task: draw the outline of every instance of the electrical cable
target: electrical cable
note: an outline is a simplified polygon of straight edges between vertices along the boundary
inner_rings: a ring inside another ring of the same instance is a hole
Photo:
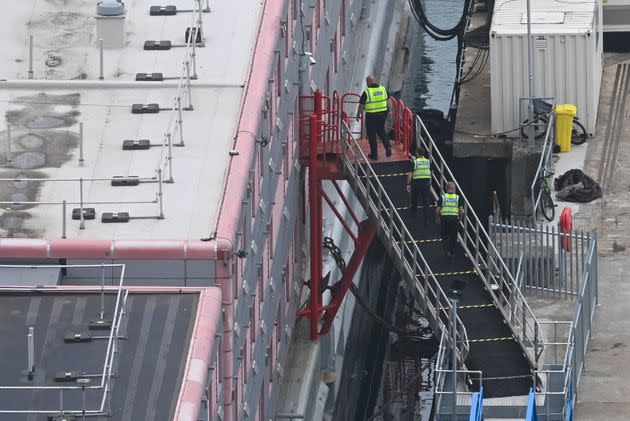
[[[447,29],[440,28],[430,22],[428,18],[423,4],[423,0],[409,0],[410,7],[414,16],[429,36],[438,41],[444,41],[452,39],[463,34],[471,9],[473,2],[472,0],[464,0],[462,14],[456,25],[451,28]]]

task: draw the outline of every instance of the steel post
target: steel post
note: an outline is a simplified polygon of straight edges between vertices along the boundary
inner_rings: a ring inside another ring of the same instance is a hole
[[[80,166],[84,166],[84,129],[83,122],[79,122],[79,164]]]
[[[100,71],[99,76],[99,80],[104,80],[104,62],[103,43],[103,38],[99,39],[99,69]]]
[[[452,420],[457,421],[457,368],[458,364],[457,359],[457,300],[453,298],[449,299],[451,306],[451,334],[452,348],[451,352],[452,384]]]
[[[101,281],[100,302],[100,320],[104,320],[104,305],[105,307],[104,300],[104,290],[105,276],[104,265],[101,265],[101,275],[100,277]]]
[[[180,143],[176,146],[185,146],[183,134],[183,124],[182,109],[181,96],[177,97],[178,118],[177,123],[179,127],[179,131]]]
[[[163,206],[163,189],[162,182],[163,184],[162,175],[162,170],[160,167],[158,170],[158,192],[159,212],[158,219],[164,219]]]
[[[83,200],[83,178],[79,178],[80,192],[80,229],[84,229],[85,227],[84,217]]]
[[[28,75],[28,79],[33,79],[33,35],[29,33],[29,62]]]
[[[535,146],[535,136],[534,130],[535,124],[533,124],[534,120],[534,108],[533,104],[534,92],[534,72],[533,61],[534,57],[533,52],[533,47],[531,29],[531,0],[527,0],[527,34],[528,56],[528,68],[529,90],[529,95],[528,118],[530,123],[532,123],[528,132],[528,146],[532,147]],[[520,103],[519,108],[520,110]]]
[[[173,175],[172,160],[172,137],[170,133],[167,133],[166,136],[167,140],[168,152],[168,157],[167,157],[169,173],[169,178],[165,182],[169,183],[173,183],[174,181]]]
[[[67,223],[66,219],[67,207],[67,201],[63,199],[62,206],[62,234],[61,238],[66,240],[67,236],[66,234],[67,232]]]
[[[188,105],[187,110],[192,110],[194,109],[192,103],[191,91],[190,78],[190,63],[188,60],[185,62],[186,72],[186,81],[187,93]]]
[[[12,142],[11,137],[11,124],[9,123],[7,123],[7,162],[11,163],[10,162],[12,161],[11,142]]]

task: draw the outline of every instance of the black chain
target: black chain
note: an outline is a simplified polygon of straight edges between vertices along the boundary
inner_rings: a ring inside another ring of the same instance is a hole
[[[334,259],[339,269],[344,272],[346,268],[346,263],[341,253],[341,250],[337,247],[332,238],[328,237],[323,237],[323,246],[328,250]]]
[[[423,335],[431,332],[431,327],[420,327],[416,330],[411,330],[399,327],[387,322],[387,321],[375,312],[369,305],[366,299],[362,295],[356,286],[352,283],[350,286],[350,290],[355,297],[360,306],[379,324],[384,328],[395,333],[403,335]],[[341,250],[337,247],[332,238],[324,236],[322,246],[329,250],[329,251],[335,260],[336,264],[341,271],[344,272],[346,268],[346,263],[341,253]]]

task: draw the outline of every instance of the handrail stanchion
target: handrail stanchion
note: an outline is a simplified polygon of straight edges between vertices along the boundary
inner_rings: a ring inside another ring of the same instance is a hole
[[[34,74],[33,71],[33,35],[29,33],[29,62],[28,75],[28,79],[33,79]]]
[[[103,38],[99,39],[99,69],[100,71],[99,76],[99,80],[104,80],[104,63],[103,42]]]
[[[163,184],[162,175],[162,170],[160,167],[158,170],[158,194],[159,210],[159,214],[158,219],[164,219],[163,206],[163,189],[162,182]]]
[[[172,183],[174,182],[173,173],[172,162],[173,158],[172,153],[172,138],[170,133],[167,133],[166,136],[168,148],[168,157],[167,157],[169,172],[169,176],[168,180],[164,181],[167,183]]]
[[[201,11],[201,1],[203,0],[198,0],[196,1],[197,5],[197,15],[198,19],[197,22],[197,26],[200,36],[200,45],[204,45],[203,40],[203,34],[204,36],[203,29],[203,23]],[[196,40],[196,34],[195,36],[195,42]]]
[[[83,178],[79,178],[80,192],[80,229],[84,229],[85,227],[84,219],[83,200]]]
[[[100,301],[100,320],[104,320],[104,305],[105,307],[104,298],[104,294],[105,272],[105,268],[104,264],[101,264],[101,274],[100,278],[101,282]]]
[[[63,200],[62,205],[62,234],[61,239],[66,239],[67,238],[66,233],[66,222],[67,204],[66,200]]]
[[[7,161],[9,164],[12,160],[11,143],[11,124],[7,122],[6,128],[7,126]]]
[[[191,94],[190,75],[190,61],[187,60],[185,63],[186,71],[186,81],[187,93],[188,105],[187,109],[189,110],[193,110],[194,108],[193,107]]]
[[[183,134],[183,126],[182,109],[181,96],[177,96],[177,102],[178,118],[177,123],[179,127],[179,132],[180,142],[176,145],[181,147],[185,146]]]
[[[79,166],[84,166],[84,129],[83,122],[80,122],[79,125]]]

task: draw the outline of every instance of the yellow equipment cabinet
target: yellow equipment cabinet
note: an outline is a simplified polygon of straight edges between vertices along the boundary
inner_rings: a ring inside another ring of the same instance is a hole
[[[571,142],[573,123],[573,118],[576,114],[576,106],[571,104],[562,104],[555,107],[556,124],[555,133],[556,138],[555,141],[560,147],[560,152],[569,152],[571,149]]]

